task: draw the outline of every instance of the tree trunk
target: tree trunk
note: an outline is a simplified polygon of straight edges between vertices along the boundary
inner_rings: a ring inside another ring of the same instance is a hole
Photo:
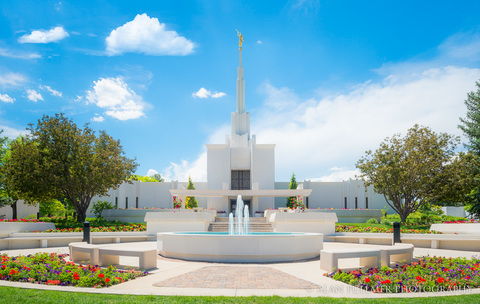
[[[401,223],[406,223],[407,218],[409,214],[405,213],[399,213],[401,221]]]
[[[77,222],[81,223],[85,222],[86,218],[86,209],[80,208],[75,208],[77,212]]]
[[[75,209],[77,212],[77,222],[85,222],[86,218],[86,213],[88,209],[90,201],[88,203],[80,201],[77,201],[74,203]]]
[[[12,219],[15,219],[16,221],[17,217],[17,204],[18,200],[15,200],[17,201],[13,201],[15,202],[11,204],[12,212]]]

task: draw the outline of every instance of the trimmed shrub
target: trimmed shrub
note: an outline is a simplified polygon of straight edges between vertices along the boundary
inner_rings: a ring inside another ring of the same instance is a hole
[[[97,219],[101,218],[102,211],[108,209],[114,209],[114,207],[110,202],[106,201],[96,201],[98,202],[94,202],[91,208],[92,212],[94,213],[97,218]]]
[[[377,219],[373,218],[372,218],[368,220],[367,219],[366,223],[371,224],[377,224],[379,223]]]
[[[393,224],[392,221],[391,221],[388,219],[382,219],[380,223],[384,225],[388,225],[391,226]]]

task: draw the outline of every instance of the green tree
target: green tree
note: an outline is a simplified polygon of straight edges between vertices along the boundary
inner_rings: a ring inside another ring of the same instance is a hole
[[[161,174],[157,174],[159,173],[155,174],[151,177],[153,178],[158,182],[163,182],[165,181],[163,177],[162,178]]]
[[[437,201],[454,193],[458,183],[456,176],[466,176],[464,164],[465,155],[457,156],[454,151],[459,142],[459,138],[445,133],[436,134],[428,128],[416,125],[407,131],[405,138],[397,134],[390,138],[386,138],[375,152],[369,151],[355,164],[361,173],[361,177],[367,185],[373,185],[376,192],[383,195],[390,207],[400,215],[401,221],[405,222],[408,215],[414,212],[425,203]]]
[[[4,130],[0,130],[0,207],[11,204],[11,200],[9,196],[7,194],[4,183],[3,182],[2,183],[4,174],[3,174],[1,169],[3,166],[5,154],[6,156],[8,149],[8,138],[3,136],[1,136]]]
[[[103,210],[112,209],[114,209],[114,205],[107,201],[96,201],[98,202],[94,202],[91,208],[92,211],[95,215],[97,219],[98,219],[102,218],[102,214]]]
[[[164,182],[164,180],[161,176],[160,174],[154,174],[153,176],[149,176],[133,175],[128,179],[134,181],[149,182]]]
[[[297,189],[298,185],[297,181],[296,180],[295,175],[293,172],[291,178],[289,185],[289,189]],[[297,197],[287,197],[287,200],[286,207],[291,208],[293,207],[294,202],[296,198]]]
[[[6,137],[0,136],[0,203],[0,207],[9,205],[12,209],[12,218],[17,220],[17,206],[19,199],[18,195],[9,189],[5,181],[4,164],[10,152],[9,145],[10,147],[10,140]],[[0,135],[3,133],[3,130],[0,130]]]
[[[468,92],[465,102],[467,109],[466,118],[459,118],[462,124],[458,126],[464,133],[468,140],[468,144],[465,145],[470,151],[478,157],[480,157],[480,82],[476,82],[477,91]],[[475,170],[476,182],[467,200],[467,209],[474,217],[480,217],[480,167],[477,162],[477,165],[471,167]]]
[[[39,213],[43,216],[50,216],[54,215],[58,212],[61,211],[65,212],[65,208],[64,206],[59,200],[53,199],[53,200],[46,202],[40,202],[39,207]]]
[[[31,202],[67,198],[73,205],[77,213],[77,221],[83,222],[92,198],[96,195],[107,195],[108,189],[117,187],[131,175],[137,166],[136,161],[125,157],[120,142],[115,140],[102,130],[97,137],[87,124],[81,129],[62,114],[57,114],[52,117],[45,115],[39,120],[37,125],[30,124],[28,129],[31,134],[11,143],[9,157],[7,157],[4,166],[5,181],[9,189],[27,201]]]
[[[187,196],[185,202],[185,208],[189,209],[193,208],[198,207],[198,203],[195,197],[189,196]],[[195,188],[190,176],[189,175],[189,179],[187,187],[188,190],[195,190]]]
[[[149,176],[133,175],[128,179],[132,181],[149,182],[159,182],[154,178]]]

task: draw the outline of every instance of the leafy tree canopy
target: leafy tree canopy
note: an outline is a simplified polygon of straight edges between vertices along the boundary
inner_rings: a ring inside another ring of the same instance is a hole
[[[468,140],[468,144],[465,145],[470,151],[478,157],[480,157],[480,82],[476,82],[477,91],[468,92],[465,102],[467,109],[466,118],[459,118],[462,124],[458,126],[464,133]],[[472,216],[479,218],[480,216],[480,166],[478,162],[472,167],[475,170],[476,180],[474,188],[469,195],[466,208]]]
[[[154,177],[146,176],[137,175],[133,175],[128,179],[132,181],[149,182],[159,182]]]
[[[56,198],[67,198],[73,205],[77,213],[77,221],[84,221],[91,199],[96,195],[107,195],[108,189],[117,187],[131,175],[137,166],[136,161],[125,157],[120,142],[115,140],[103,131],[99,132],[98,136],[86,125],[82,129],[62,114],[57,114],[51,117],[46,115],[38,121],[37,125],[30,124],[28,129],[31,134],[16,141],[12,142],[9,155],[4,165],[5,181],[8,187],[27,201],[32,202],[46,201]]]
[[[457,155],[454,151],[459,142],[459,138],[445,133],[437,134],[426,127],[416,125],[409,130],[404,138],[397,134],[390,138],[386,138],[375,152],[369,151],[356,164],[367,186],[372,184],[376,192],[384,195],[387,202],[400,216],[402,222],[406,221],[407,216],[428,202],[433,202],[461,195],[458,191],[467,191],[472,180],[469,176],[468,165],[472,156],[463,154]]]
[[[297,189],[298,185],[296,178],[294,173],[292,173],[291,179],[289,185],[289,189]],[[287,197],[287,202],[286,207],[291,208],[293,208],[294,203],[296,199],[296,197]]]
[[[195,197],[187,196],[186,199],[185,204],[185,208],[189,209],[198,207],[198,203]],[[194,190],[195,188],[190,176],[189,175],[189,179],[187,187],[188,190]]]

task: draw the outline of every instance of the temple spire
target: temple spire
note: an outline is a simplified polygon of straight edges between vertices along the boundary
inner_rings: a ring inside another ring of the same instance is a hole
[[[236,105],[237,103],[236,112],[239,113],[244,113],[245,111],[245,90],[244,73],[242,65],[242,45],[244,41],[243,36],[240,32],[236,29],[238,37],[239,37],[239,66],[237,69],[237,92]]]
[[[249,146],[250,136],[250,114],[247,112],[245,112],[245,88],[244,71],[242,65],[242,44],[244,40],[242,35],[237,29],[237,34],[239,38],[239,65],[237,68],[237,77],[236,88],[237,92],[236,99],[236,112],[232,112],[232,122],[231,129],[232,127],[231,140],[232,138],[231,145],[233,147],[241,147],[246,148]]]

